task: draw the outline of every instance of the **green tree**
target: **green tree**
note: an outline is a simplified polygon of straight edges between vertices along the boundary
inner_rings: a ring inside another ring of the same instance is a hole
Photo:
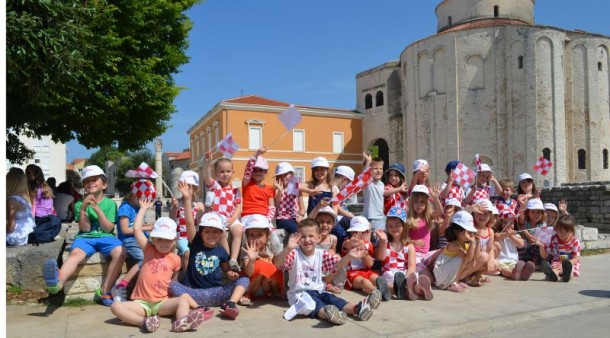
[[[113,146],[108,146],[102,148],[91,154],[91,155],[87,162],[87,165],[97,165],[104,170],[106,161],[111,161],[115,162],[125,155],[125,152],[119,151],[117,147]]]
[[[7,160],[20,164],[32,155],[18,139],[18,135],[37,136],[50,135],[54,141],[66,142],[76,138],[83,145],[90,148],[117,145],[120,150],[138,149],[165,131],[169,120],[175,109],[173,102],[180,89],[175,85],[172,75],[189,60],[185,53],[188,46],[187,37],[193,24],[184,13],[200,0],[147,0],[133,1],[111,0],[84,1],[70,0],[7,0],[6,8],[7,46]]]

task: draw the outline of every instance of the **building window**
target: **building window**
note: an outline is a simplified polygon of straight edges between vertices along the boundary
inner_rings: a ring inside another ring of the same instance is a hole
[[[205,149],[205,140],[204,133],[200,133],[200,147],[202,151],[205,151],[206,147]]]
[[[303,152],[305,151],[304,147],[305,143],[305,138],[304,140],[305,135],[305,131],[303,130],[298,130],[294,129],[293,132],[293,151],[298,152]]]
[[[220,140],[219,135],[219,127],[217,125],[214,127],[215,137],[215,144],[218,144]]]
[[[256,150],[260,149],[262,144],[262,128],[259,126],[250,126],[248,127],[249,135],[249,149]]]
[[[371,94],[367,94],[365,97],[365,109],[371,109],[372,107],[372,96]]]
[[[586,169],[586,151],[583,149],[579,149],[578,152],[578,169]]]
[[[333,132],[333,153],[342,153],[344,145],[343,134],[342,132]]]
[[[196,159],[200,154],[200,150],[199,145],[200,147],[199,139],[200,138],[196,137],[194,143],[194,155]],[[202,148],[201,150],[203,150]]]
[[[213,147],[212,142],[212,129],[209,125],[206,129],[207,131],[207,135],[208,151],[212,151]]]
[[[551,150],[549,148],[545,148],[542,150],[543,156],[544,158],[549,161],[551,160],[550,156],[551,154]]]
[[[598,68],[598,71],[602,71],[603,69],[602,62],[598,62],[597,64]]]
[[[299,183],[301,183],[305,182],[305,167],[301,166],[295,166],[294,169],[294,177],[296,177]]]
[[[448,19],[448,25],[451,26],[452,24],[452,16],[449,16]]]
[[[609,150],[605,149],[602,151],[603,163],[603,169],[608,169],[609,165],[608,164],[608,151]]]
[[[518,67],[519,69],[523,69],[523,62],[524,58],[523,56],[519,56],[518,59]]]
[[[499,17],[499,6],[495,5],[497,6],[494,6],[494,16],[495,18]]]
[[[376,107],[383,106],[384,104],[384,95],[382,91],[378,91],[376,94]]]
[[[39,164],[40,163],[40,159],[35,159],[34,162],[35,164]]]

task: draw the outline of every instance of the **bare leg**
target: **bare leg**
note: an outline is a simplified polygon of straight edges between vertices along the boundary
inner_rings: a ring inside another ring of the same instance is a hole
[[[68,257],[62,266],[59,272],[58,288],[61,290],[66,280],[70,278],[73,275],[77,268],[79,263],[80,263],[86,259],[86,253],[82,250],[78,248],[74,248],[70,253]]]
[[[136,263],[131,267],[123,278],[123,280],[127,281],[128,283],[136,276],[140,269],[139,265]]]
[[[236,261],[238,257],[241,249],[242,239],[243,233],[243,229],[242,225],[238,224],[234,224],[236,225],[231,226],[230,230],[232,235],[231,249],[230,254],[230,258]]]
[[[108,267],[108,271],[105,279],[102,286],[102,293],[105,294],[109,293],[112,287],[116,282],[122,270],[123,265],[125,261],[125,252],[122,246],[116,246],[110,253],[111,260]]]
[[[144,319],[146,314],[144,308],[139,304],[135,302],[131,301],[125,302],[114,302],[111,307],[111,312],[122,321],[129,324],[139,327]]]

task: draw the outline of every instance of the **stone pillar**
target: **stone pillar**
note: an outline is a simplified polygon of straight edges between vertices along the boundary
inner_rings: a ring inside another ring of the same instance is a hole
[[[159,137],[155,142],[155,170],[158,176],[155,181],[155,187],[158,196],[163,196],[163,190],[162,179],[163,175],[162,160],[162,143]]]

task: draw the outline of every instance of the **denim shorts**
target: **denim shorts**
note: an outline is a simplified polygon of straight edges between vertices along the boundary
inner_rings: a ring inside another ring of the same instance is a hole
[[[129,239],[124,241],[123,242],[123,246],[126,251],[127,255],[131,257],[133,260],[137,261],[139,266],[141,267],[144,256],[143,257],[143,252],[139,245],[135,239]]]
[[[77,237],[71,246],[71,250],[76,248],[80,249],[85,252],[87,258],[92,255],[96,252],[101,252],[105,257],[109,256],[111,251],[118,246],[121,246],[121,241],[117,238],[113,236],[106,236],[102,237],[86,238],[81,237]]]
[[[316,303],[316,307],[309,315],[310,318],[317,318],[317,313],[327,305],[333,305],[337,307],[341,311],[343,311],[343,308],[349,303],[343,299],[338,297],[331,293],[327,292],[321,292],[313,290],[306,290],[306,291]]]

